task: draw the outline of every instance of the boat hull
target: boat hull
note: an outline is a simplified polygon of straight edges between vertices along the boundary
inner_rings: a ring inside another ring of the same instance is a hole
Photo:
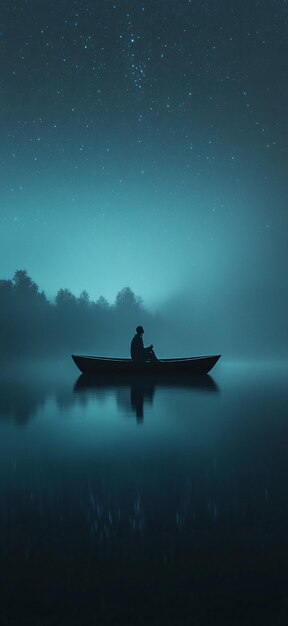
[[[165,359],[154,362],[146,362],[136,363],[130,359],[122,359],[80,355],[72,355],[72,359],[80,371],[85,374],[130,374],[134,373],[139,374],[182,374],[205,375],[215,366],[221,355],[215,355],[194,357],[182,359]]]

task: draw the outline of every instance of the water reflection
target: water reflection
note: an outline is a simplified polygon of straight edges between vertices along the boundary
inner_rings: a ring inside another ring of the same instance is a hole
[[[22,625],[61,626],[97,623],[104,624],[187,626],[192,623],[212,625],[227,605],[227,617],[221,624],[235,624],[235,605],[244,607],[237,624],[287,624],[287,576],[288,472],[287,371],[282,368],[237,367],[214,374],[221,383],[221,393],[212,378],[122,378],[80,377],[75,383],[75,371],[64,363],[63,370],[47,369],[14,373],[0,383],[0,555],[2,568],[1,611],[5,616],[0,625]],[[270,605],[270,612],[257,615],[264,597]],[[19,424],[30,422],[24,430],[14,426],[11,417]],[[137,428],[135,418],[140,424],[145,414],[145,428]],[[281,619],[274,619],[282,602]]]
[[[92,396],[98,399],[103,399],[111,394],[115,395],[117,407],[128,415],[132,413],[136,418],[138,423],[143,423],[145,407],[152,407],[156,389],[185,389],[192,392],[217,393],[219,388],[210,376],[196,377],[172,377],[134,376],[96,376],[81,375],[75,383],[71,385],[71,377],[61,370],[59,376],[56,368],[33,369],[28,367],[20,372],[16,370],[7,371],[5,376],[0,382],[0,421],[14,420],[18,426],[26,426],[31,419],[45,408],[49,397],[55,399],[58,408],[62,411],[68,413],[70,408],[81,400],[82,405]],[[51,378],[51,370],[55,372],[55,376]]]
[[[83,397],[96,396],[102,396],[112,392],[116,393],[117,403],[118,407],[125,410],[131,410],[136,417],[138,423],[142,423],[144,419],[144,408],[146,404],[152,406],[156,388],[184,389],[194,391],[201,391],[207,393],[215,393],[219,392],[219,388],[215,382],[209,375],[200,377],[183,376],[171,377],[164,376],[158,377],[147,375],[134,375],[116,377],[106,376],[92,376],[82,374],[75,383],[74,388],[75,394],[82,394]]]
[[[221,403],[218,384],[209,376],[197,377],[171,377],[132,376],[112,377],[102,376],[92,377],[81,375],[75,383],[75,369],[65,361],[61,366],[54,364],[45,364],[42,369],[39,364],[25,366],[11,369],[3,368],[0,383],[0,422],[15,420],[17,425],[26,425],[33,417],[42,415],[52,403],[51,411],[70,417],[70,408],[86,406],[90,398],[94,398],[98,403],[113,398],[120,413],[134,416],[140,424],[143,420],[146,411],[154,410],[161,394],[161,400],[169,395],[171,419],[178,419],[178,412],[182,413],[181,423],[185,423],[186,407],[193,402],[193,420],[195,426],[196,415],[206,414],[206,399],[212,400],[217,398],[217,411],[221,410],[223,416],[229,413],[234,416],[230,424],[241,424],[239,435],[241,440],[245,431],[243,427],[244,420],[248,420],[250,429],[254,424],[259,437],[263,438],[264,425],[271,424],[268,416],[282,410],[287,414],[287,402],[283,395],[283,376],[286,384],[285,371],[282,366],[278,368],[246,366],[227,369],[223,377],[220,370],[216,378],[221,380]],[[237,400],[241,395],[241,407]],[[275,428],[270,437],[275,437]],[[240,411],[241,419],[236,417]],[[210,423],[208,433],[213,427]],[[199,421],[203,424],[203,416]],[[253,412],[254,420],[250,417]]]
[[[34,380],[29,382],[21,380],[13,379],[8,382],[6,380],[0,382],[0,420],[14,419],[18,426],[25,426],[38,409],[44,406],[47,394],[47,390],[41,385],[36,385]]]

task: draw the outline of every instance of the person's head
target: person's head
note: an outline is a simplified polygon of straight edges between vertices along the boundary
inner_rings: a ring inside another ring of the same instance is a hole
[[[144,330],[142,326],[137,326],[136,331],[137,334],[141,336],[144,332]]]

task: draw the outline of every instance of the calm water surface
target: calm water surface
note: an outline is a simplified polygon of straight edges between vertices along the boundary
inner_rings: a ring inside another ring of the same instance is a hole
[[[288,363],[228,363],[224,361],[216,366],[212,376],[202,379],[128,379],[116,380],[79,378],[73,363],[21,364],[1,367],[0,396],[0,484],[1,626],[103,625],[176,626],[216,624],[234,625],[269,624],[274,626],[288,624]]]

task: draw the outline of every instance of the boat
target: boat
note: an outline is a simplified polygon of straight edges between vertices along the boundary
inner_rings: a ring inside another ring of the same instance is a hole
[[[215,365],[222,355],[199,356],[183,358],[168,358],[155,361],[141,362],[135,362],[128,358],[116,358],[92,356],[80,355],[72,355],[72,359],[80,371],[84,374],[151,374],[155,375],[164,374],[181,374],[206,375]]]

